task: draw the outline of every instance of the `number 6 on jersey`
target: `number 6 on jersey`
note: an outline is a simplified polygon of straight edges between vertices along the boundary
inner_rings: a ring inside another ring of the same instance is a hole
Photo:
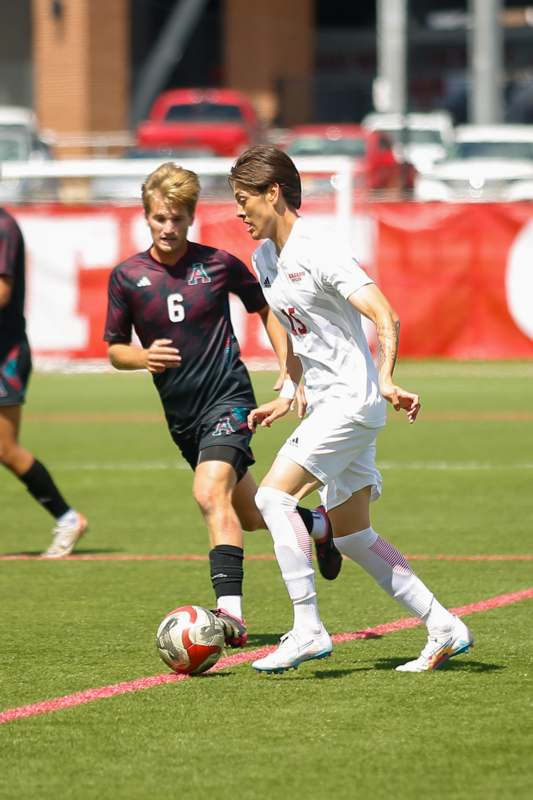
[[[167,303],[169,318],[171,322],[181,322],[185,317],[185,313],[183,304],[183,296],[179,293],[174,293],[167,296]]]

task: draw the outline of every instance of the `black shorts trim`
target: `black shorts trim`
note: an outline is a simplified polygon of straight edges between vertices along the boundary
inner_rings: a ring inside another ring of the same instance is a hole
[[[237,476],[238,483],[246,473],[248,469],[254,462],[254,460],[250,450],[246,451],[230,445],[213,445],[204,448],[199,452],[197,464],[209,461],[218,461],[230,464],[233,468]]]
[[[194,471],[199,462],[201,453],[205,453],[201,460],[220,460],[230,464],[234,467],[239,481],[243,477],[248,467],[255,462],[250,446],[252,434],[247,424],[247,417],[251,407],[239,406],[232,407],[220,407],[212,411],[203,418],[198,420],[195,428],[185,434],[176,432],[171,415],[167,415],[167,420],[172,438],[179,448],[184,458]],[[218,450],[220,458],[214,457]]]

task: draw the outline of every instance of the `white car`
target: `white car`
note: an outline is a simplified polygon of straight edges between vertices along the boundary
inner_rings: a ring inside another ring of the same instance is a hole
[[[477,125],[463,125],[456,128],[454,145],[448,156],[415,179],[414,196],[415,200],[464,201],[504,201],[533,199],[533,125],[519,125],[504,124],[491,126]]]
[[[17,106],[0,106],[0,166],[2,162],[15,161],[39,161],[51,159],[50,143],[39,131],[35,114],[31,109]],[[4,179],[0,184],[0,202],[18,201],[36,194],[42,187],[39,181],[9,181]]]
[[[435,112],[414,112],[403,115],[392,113],[383,113],[377,112],[366,115],[363,119],[361,124],[368,129],[386,133],[393,141],[396,156],[401,160],[405,160],[411,163],[419,173],[429,169],[436,161],[445,157],[453,142],[453,126],[451,114],[442,110]]]

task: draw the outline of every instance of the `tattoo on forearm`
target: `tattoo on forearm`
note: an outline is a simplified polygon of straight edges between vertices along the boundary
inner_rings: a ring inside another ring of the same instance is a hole
[[[390,318],[385,321],[378,322],[376,326],[378,345],[377,361],[379,371],[383,368],[392,375],[396,361],[398,348],[400,323]]]

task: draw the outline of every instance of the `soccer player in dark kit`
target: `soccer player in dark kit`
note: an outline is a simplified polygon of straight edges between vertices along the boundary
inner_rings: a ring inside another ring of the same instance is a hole
[[[30,493],[56,520],[52,543],[42,555],[48,558],[60,558],[70,554],[79,539],[87,529],[87,520],[67,503],[59,491],[46,467],[27,450],[20,445],[18,440],[22,414],[22,408],[31,371],[31,352],[26,333],[24,310],[25,286],[25,251],[22,233],[14,218],[5,210],[0,207],[0,462],[24,484]]]
[[[211,580],[216,597],[216,614],[224,624],[227,645],[244,646],[248,638],[242,610],[243,559],[243,530],[255,530],[266,527],[253,499],[257,488],[248,468],[255,462],[250,447],[251,433],[247,424],[247,415],[256,405],[253,389],[232,328],[228,293],[236,293],[249,313],[259,313],[281,365],[285,363],[286,335],[267,305],[258,281],[240,260],[224,251],[191,242],[186,238],[194,217],[200,189],[197,174],[168,162],[149,175],[142,187],[143,207],[152,239],[152,247],[125,260],[114,269],[109,280],[107,321],[104,338],[108,343],[109,360],[118,369],[146,369],[151,373],[162,402],[170,434],[194,472],[193,494],[207,525],[211,548],[209,553]],[[322,508],[311,510],[297,507],[302,535],[310,534],[315,542],[320,571],[328,580],[337,577],[343,559],[333,545],[328,518]],[[142,347],[131,344],[132,328],[136,331]]]

